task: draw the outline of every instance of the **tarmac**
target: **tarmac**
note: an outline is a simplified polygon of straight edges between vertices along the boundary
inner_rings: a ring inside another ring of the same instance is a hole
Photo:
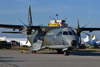
[[[36,53],[38,54],[32,54],[31,51],[27,51],[27,53],[22,53],[18,50],[0,50],[0,67],[100,67],[100,52],[98,51],[94,52],[96,51],[76,51],[70,52],[70,55],[68,56],[64,56],[64,54],[57,54],[57,52],[55,51],[40,51]]]

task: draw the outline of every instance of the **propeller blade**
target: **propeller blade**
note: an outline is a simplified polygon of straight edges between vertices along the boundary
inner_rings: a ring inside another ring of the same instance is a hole
[[[23,25],[27,27],[27,25],[26,25],[19,19],[20,22],[24,24]]]
[[[79,24],[79,20],[77,18],[78,26],[78,30],[80,28]]]
[[[80,37],[81,30],[80,32],[80,30],[79,19],[77,19],[78,27],[77,31],[77,35]]]
[[[83,28],[90,23],[91,22],[88,23],[81,28]]]
[[[81,44],[81,33],[80,36],[79,47]]]
[[[91,36],[91,35],[85,32],[81,32],[90,36]]]
[[[31,27],[32,23],[32,19],[31,12],[31,8],[29,4],[28,16],[28,27]]]
[[[26,42],[27,45],[28,41],[28,39]]]
[[[82,31],[80,29],[79,20],[77,19],[78,24],[78,28],[77,31],[79,35]],[[83,28],[90,23],[91,22],[88,23],[81,28]]]

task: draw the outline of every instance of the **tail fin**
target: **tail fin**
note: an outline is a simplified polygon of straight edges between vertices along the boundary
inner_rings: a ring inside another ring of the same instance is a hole
[[[31,8],[29,4],[28,9],[28,26],[30,27],[32,24],[32,19],[31,12]]]

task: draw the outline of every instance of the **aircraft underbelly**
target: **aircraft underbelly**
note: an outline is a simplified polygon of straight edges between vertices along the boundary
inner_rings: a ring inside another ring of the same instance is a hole
[[[45,46],[46,48],[57,49],[61,49],[68,48],[68,47],[61,45],[54,45],[50,46]]]

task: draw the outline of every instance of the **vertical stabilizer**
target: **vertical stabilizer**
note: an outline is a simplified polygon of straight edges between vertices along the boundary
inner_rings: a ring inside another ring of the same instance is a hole
[[[31,12],[31,8],[29,4],[28,9],[28,26],[30,27],[32,24],[32,19]]]

